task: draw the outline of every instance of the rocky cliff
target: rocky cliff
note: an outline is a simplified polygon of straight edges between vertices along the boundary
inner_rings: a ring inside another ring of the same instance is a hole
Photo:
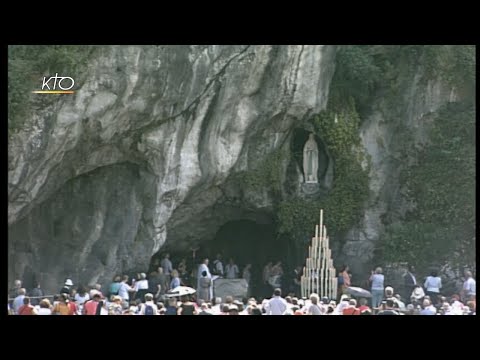
[[[90,62],[74,96],[64,95],[51,105],[33,112],[22,128],[9,138],[9,277],[22,277],[28,272],[42,273],[45,287],[53,288],[68,275],[88,284],[111,278],[115,272],[144,268],[172,233],[180,249],[191,234],[201,238],[203,231],[214,232],[221,221],[241,210],[234,204],[229,204],[227,212],[205,212],[215,204],[226,199],[222,186],[231,173],[248,169],[266,155],[282,145],[296,122],[325,108],[334,67],[335,48],[330,46],[114,46],[99,49]],[[257,209],[267,205],[270,199],[263,199],[263,203],[253,204]]]
[[[45,288],[55,290],[66,276],[87,284],[109,280],[118,272],[145,270],[152,256],[165,245],[177,250],[188,250],[192,244],[213,237],[222,225],[231,220],[249,219],[260,222],[274,222],[279,199],[295,195],[303,196],[301,167],[291,149],[313,129],[309,119],[327,108],[338,48],[334,46],[110,46],[97,48],[78,77],[74,95],[63,95],[45,104],[35,105],[24,117],[23,124],[9,135],[9,279],[39,275]],[[339,236],[335,252],[337,264],[346,260],[359,272],[370,266],[376,245],[384,229],[384,215],[393,213],[400,219],[410,206],[400,194],[402,187],[398,181],[399,163],[413,161],[402,157],[404,147],[426,142],[432,116],[441,106],[458,98],[458,91],[438,76],[423,82],[423,67],[405,69],[397,95],[402,100],[392,105],[386,95],[377,92],[363,113],[359,133],[364,152],[369,155],[369,190],[369,200],[363,207],[361,221]],[[320,200],[335,186],[334,158],[320,137],[321,159]],[[264,160],[273,157],[278,179],[265,177],[257,184],[248,177],[268,167]],[[395,137],[398,125],[412,129],[414,135],[408,145]],[[279,190],[271,192],[277,181]],[[394,112],[397,121],[390,121]]]

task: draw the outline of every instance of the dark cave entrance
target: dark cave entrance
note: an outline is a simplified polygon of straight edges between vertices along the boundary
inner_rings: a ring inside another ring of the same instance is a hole
[[[285,276],[287,281],[288,275],[296,264],[296,252],[291,243],[289,238],[278,236],[275,223],[259,223],[251,220],[241,219],[227,222],[219,228],[213,240],[205,244],[205,249],[212,263],[218,253],[222,254],[224,266],[228,263],[229,259],[232,257],[239,268],[240,272],[239,276],[242,277],[244,267],[248,264],[252,264],[252,272],[251,288],[252,294],[257,295],[263,291],[261,287],[263,267],[270,261],[274,262],[281,261]]]
[[[262,266],[268,261],[280,260],[285,255],[282,251],[286,245],[276,241],[276,230],[274,224],[260,224],[250,220],[243,220],[230,221],[221,226],[213,240],[207,244],[208,252],[211,256],[213,261],[214,256],[218,253],[222,254],[226,263],[231,256],[234,259],[239,267],[243,268],[246,264],[251,263],[253,267]]]
[[[170,258],[175,269],[181,260],[185,258],[190,275],[192,269],[195,271],[203,258],[208,257],[210,261],[209,266],[211,270],[217,254],[222,254],[222,260],[224,267],[232,256],[239,269],[239,277],[242,277],[244,267],[248,264],[252,264],[251,275],[251,294],[255,296],[265,296],[262,286],[262,274],[264,266],[270,261],[274,262],[281,261],[284,274],[284,283],[287,284],[294,267],[303,263],[303,249],[298,249],[291,238],[278,235],[277,226],[273,220],[262,217],[262,221],[242,218],[225,222],[218,229],[213,237],[208,239],[198,239],[198,249],[193,260],[192,251],[187,248],[182,250],[174,246],[179,244],[174,241],[161,249],[151,258],[150,271],[156,268],[165,252],[170,254]]]

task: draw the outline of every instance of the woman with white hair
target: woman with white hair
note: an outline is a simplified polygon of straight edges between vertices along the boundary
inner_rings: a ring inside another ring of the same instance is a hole
[[[372,270],[372,273],[370,277],[372,297],[372,308],[378,308],[380,305],[383,298],[384,292],[384,276],[382,273],[382,269],[381,267],[377,267],[374,272]]]
[[[139,280],[135,282],[134,291],[135,289],[135,299],[139,299],[142,301],[144,300],[144,296],[148,291],[149,284],[148,286],[148,281],[146,278],[146,274],[144,273],[140,273],[139,276]]]
[[[175,268],[173,271],[172,269],[171,276],[172,278],[170,284],[170,289],[174,289],[179,286],[181,284],[178,271]]]
[[[311,304],[308,308],[307,313],[307,315],[323,315],[324,311],[323,310],[319,305],[319,297],[317,294],[313,293],[312,293],[310,297]]]

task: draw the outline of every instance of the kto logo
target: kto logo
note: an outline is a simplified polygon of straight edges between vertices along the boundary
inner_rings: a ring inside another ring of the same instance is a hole
[[[33,91],[33,93],[42,94],[73,94],[74,92],[72,89],[75,83],[74,79],[71,77],[59,77],[57,72],[55,75],[49,78],[45,77],[44,76],[41,90]]]

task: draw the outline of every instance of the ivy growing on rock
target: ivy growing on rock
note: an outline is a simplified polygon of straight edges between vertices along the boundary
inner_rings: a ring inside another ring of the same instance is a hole
[[[313,233],[314,227],[318,222],[319,208],[325,209],[325,222],[328,226],[329,233],[334,234],[347,230],[360,220],[364,205],[369,195],[368,177],[369,167],[363,151],[360,148],[360,139],[358,129],[360,121],[352,99],[350,97],[349,106],[338,112],[330,110],[323,111],[312,119],[317,136],[322,138],[333,158],[334,164],[334,185],[324,201],[312,201],[296,197],[283,201],[280,205],[278,216],[280,232],[290,234],[295,237],[300,236],[306,236]]]
[[[403,175],[407,190],[407,197],[414,201],[416,208],[406,215],[406,222],[391,224],[387,227],[383,251],[383,257],[388,260],[428,263],[433,260],[440,261],[448,254],[448,260],[458,264],[466,264],[475,262],[475,120],[475,106],[470,104],[449,103],[438,112],[430,136],[430,143],[416,152],[417,164],[407,169]]]
[[[282,175],[283,163],[288,155],[281,149],[277,149],[277,150],[269,154],[253,169],[243,173],[237,178],[241,186],[256,191],[262,191],[262,189],[268,188],[274,191],[278,195],[280,194],[282,187]]]
[[[38,90],[42,83],[43,76],[52,76],[56,73],[63,74],[67,74],[77,79],[80,72],[82,72],[95,48],[91,46],[69,45],[16,45],[8,47],[8,132],[12,133],[20,129],[24,124],[33,108],[38,108],[47,105],[56,99],[55,97],[33,97],[31,93],[34,90]]]
[[[349,45],[340,47],[337,53],[337,68],[332,81],[329,107],[341,108],[351,96],[354,100],[361,118],[368,117],[374,97],[379,96],[384,99],[383,107],[374,110],[384,111],[383,116],[387,122],[397,123],[399,141],[412,146],[405,149],[405,156],[416,161],[414,166],[402,166],[400,182],[406,190],[407,200],[416,207],[402,220],[390,214],[386,214],[388,220],[385,233],[381,240],[379,262],[405,261],[428,264],[433,259],[441,260],[446,256],[464,263],[474,262],[475,223],[474,219],[475,179],[475,89],[476,62],[475,45]],[[403,118],[408,99],[404,96],[419,73],[419,86],[426,86],[429,81],[441,81],[453,88],[462,102],[448,104],[435,114],[434,125],[429,137],[430,141],[422,150],[414,149],[410,129],[397,119]]]

